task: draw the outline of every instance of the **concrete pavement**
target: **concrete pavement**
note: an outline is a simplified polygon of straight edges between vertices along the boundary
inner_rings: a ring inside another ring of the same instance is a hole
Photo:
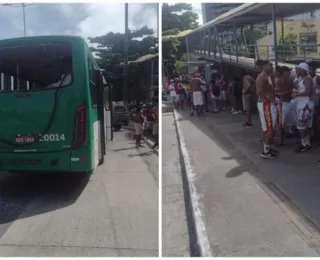
[[[179,146],[177,138],[173,114],[173,113],[162,113],[162,134],[163,138],[162,147],[163,154],[162,161],[162,257],[190,257],[191,251],[189,233],[188,222],[184,197],[185,197],[184,193],[182,175],[182,171],[180,161]]]
[[[180,131],[184,137],[190,160],[195,175],[192,181],[196,189],[203,219],[205,224],[207,237],[212,254],[218,256],[318,256],[318,234],[288,204],[290,200],[288,197],[277,197],[265,184],[253,176],[257,175],[276,176],[284,183],[292,183],[290,179],[298,178],[291,172],[300,172],[299,180],[304,189],[306,182],[302,181],[306,173],[304,165],[297,171],[297,162],[309,155],[296,155],[291,152],[289,158],[281,160],[264,161],[259,158],[260,149],[259,138],[259,130],[247,129],[241,129],[242,118],[226,113],[219,115],[212,115],[202,118],[190,117],[188,112],[176,112],[177,120]],[[293,156],[301,156],[296,159],[292,161]],[[281,159],[286,152],[281,151]],[[247,158],[255,157],[256,159],[252,161]],[[318,179],[314,175],[312,180]],[[244,142],[246,136],[249,140]],[[316,195],[312,201],[317,200]]]
[[[0,256],[98,256],[102,257],[111,256],[158,256],[158,189],[157,185],[158,157],[146,146],[137,150],[133,140],[127,138],[126,130],[115,133],[115,140],[107,144],[107,153],[104,165],[100,167],[91,175],[68,174],[50,175],[36,175],[20,176],[4,174],[0,175]]]

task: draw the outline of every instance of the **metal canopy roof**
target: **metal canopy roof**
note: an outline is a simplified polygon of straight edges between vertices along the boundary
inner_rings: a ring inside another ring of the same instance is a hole
[[[233,19],[235,22],[237,27],[242,26],[253,24],[257,24],[265,22],[272,20],[272,3],[246,3],[223,14],[215,19],[192,31],[190,34],[209,28],[215,24],[218,31],[224,31],[233,28]],[[320,3],[276,3],[276,18],[288,17],[300,14],[302,13],[316,10],[320,8]]]
[[[158,54],[148,54],[146,55],[145,55],[141,57],[134,61],[131,62],[133,63],[140,63],[145,61],[150,60],[158,56]]]
[[[141,63],[145,61],[150,60],[157,57],[159,55],[157,54],[148,54],[143,56],[142,56],[137,59],[134,61],[128,61],[128,64],[137,63]],[[125,62],[121,62],[120,65],[123,65],[124,63]]]
[[[201,65],[213,64],[217,63],[214,61],[198,60],[192,60],[190,61],[183,62],[180,64],[185,65],[192,65],[196,66]]]
[[[192,30],[188,29],[190,30],[186,30],[181,32],[176,35],[171,35],[163,36],[162,39],[175,38],[180,38],[184,37],[188,34],[192,32]]]

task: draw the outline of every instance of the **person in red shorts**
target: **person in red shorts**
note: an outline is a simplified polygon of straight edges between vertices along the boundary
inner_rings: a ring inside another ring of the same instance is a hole
[[[257,105],[262,128],[262,132],[263,152],[259,155],[265,159],[272,159],[277,157],[277,152],[270,147],[273,137],[273,133],[277,118],[277,112],[275,104],[277,104],[275,97],[275,91],[272,80],[273,68],[272,64],[269,60],[265,60],[261,62],[262,72],[258,76],[256,80],[256,87],[258,99],[258,103]]]

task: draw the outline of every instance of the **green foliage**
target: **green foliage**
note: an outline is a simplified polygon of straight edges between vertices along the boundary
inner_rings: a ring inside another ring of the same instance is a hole
[[[108,34],[88,39],[91,43],[97,45],[90,50],[95,53],[99,65],[104,71],[104,75],[107,82],[113,84],[113,94],[114,100],[122,100],[123,95],[124,73],[124,66],[123,64],[125,56],[124,50],[125,34],[109,32]],[[129,37],[128,60],[133,61],[140,57],[145,55],[158,53],[158,39],[153,36],[154,31],[146,26],[136,31],[130,32]],[[146,88],[142,86],[143,84],[150,85],[150,61],[136,64],[134,63],[129,64],[128,69],[128,94],[129,99],[139,96],[145,96],[144,92]],[[154,74],[157,74],[157,66],[154,66]],[[149,66],[145,66],[146,62]]]
[[[162,25],[163,31],[165,31],[175,29],[182,31],[189,29],[193,29],[199,26],[197,21],[199,15],[193,12],[192,11],[192,5],[190,4],[183,3],[179,3],[172,5],[170,5],[166,3],[165,2],[162,6]]]
[[[189,29],[193,29],[199,26],[197,21],[198,17],[197,13],[192,12],[192,5],[184,3],[179,3],[172,5],[165,3],[162,6],[162,36],[171,35],[177,35],[178,33]],[[165,75],[166,75],[170,78],[178,76],[181,72],[182,66],[180,62],[178,62],[186,51],[185,40],[184,38],[163,38],[162,49],[162,56]]]
[[[251,33],[250,30],[248,30],[244,29],[244,35],[241,33],[239,33],[237,39],[239,43],[239,45],[247,43],[245,44],[249,45],[252,44],[252,41],[249,40],[253,37],[251,37]],[[258,27],[254,27],[254,37],[257,41],[262,38],[266,36],[267,34],[267,33],[263,31],[259,28]]]
[[[297,45],[297,40],[298,36],[297,35],[293,33],[286,34],[283,40],[281,34],[280,37],[277,48],[277,51],[279,59],[283,60],[287,60],[289,58],[293,57],[297,55],[297,48],[296,43]]]

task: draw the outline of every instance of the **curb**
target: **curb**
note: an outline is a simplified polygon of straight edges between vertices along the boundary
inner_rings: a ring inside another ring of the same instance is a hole
[[[153,149],[154,142],[153,142],[150,140],[143,137],[142,138],[149,147],[158,155],[159,155],[159,153],[158,149],[154,148]]]
[[[158,149],[154,148],[152,148],[154,144],[154,142],[150,141],[152,140],[147,139],[144,137],[142,137],[142,140],[156,153],[159,157],[159,153]],[[122,128],[128,130],[133,131],[135,130],[131,127],[126,126],[122,126]]]
[[[174,120],[179,147],[181,170],[183,185],[185,201],[186,212],[189,232],[190,248],[191,257],[212,257],[212,249],[208,237],[203,218],[199,201],[199,196],[193,181],[195,174],[191,165],[189,157],[187,150],[179,124],[177,118],[175,109],[173,112]]]

